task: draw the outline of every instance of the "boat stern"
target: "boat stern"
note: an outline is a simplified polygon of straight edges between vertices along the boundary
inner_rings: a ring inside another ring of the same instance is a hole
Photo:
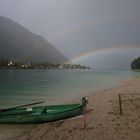
[[[85,97],[83,97],[81,101],[84,105],[88,104],[88,99],[85,95]]]

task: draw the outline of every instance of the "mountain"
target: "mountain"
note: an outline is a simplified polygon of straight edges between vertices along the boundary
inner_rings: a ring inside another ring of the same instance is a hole
[[[131,66],[131,67],[133,70],[140,69],[140,57],[136,58],[136,59],[132,61]]]
[[[43,62],[58,63],[62,63],[68,60],[67,59],[67,58],[60,53],[57,49],[42,37],[31,32],[22,26],[15,22],[5,17],[0,16],[0,59],[16,60],[28,62],[32,61],[33,62]]]

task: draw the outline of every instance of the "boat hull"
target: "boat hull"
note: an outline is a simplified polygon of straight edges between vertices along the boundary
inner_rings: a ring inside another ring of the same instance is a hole
[[[72,117],[77,116],[82,114],[85,107],[85,104],[81,103],[79,104],[63,105],[45,106],[33,107],[32,110],[28,110],[27,108],[17,109],[5,112],[4,113],[0,115],[0,123],[17,124],[32,124],[48,122],[56,121],[69,118]]]

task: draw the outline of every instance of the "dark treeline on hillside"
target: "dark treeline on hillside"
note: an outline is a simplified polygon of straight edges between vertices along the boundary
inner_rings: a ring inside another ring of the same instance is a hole
[[[140,57],[136,58],[136,59],[132,61],[131,66],[131,67],[133,70],[140,69]]]
[[[79,64],[56,64],[47,62],[37,63],[34,62],[33,64],[33,62],[27,63],[19,61],[9,61],[4,59],[0,59],[0,69],[89,69],[91,68],[86,66],[82,66]]]

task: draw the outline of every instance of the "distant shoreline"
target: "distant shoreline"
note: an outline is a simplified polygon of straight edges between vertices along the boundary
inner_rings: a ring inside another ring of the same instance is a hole
[[[46,62],[41,62],[39,63],[35,62],[37,63],[29,62],[27,63],[19,61],[12,61],[4,60],[0,60],[0,69],[90,69],[90,67],[88,66],[86,66],[78,64],[58,64]]]
[[[4,68],[0,68],[1,69],[22,69],[20,70],[29,69],[61,69],[66,70],[71,69],[75,70],[73,69],[80,69],[78,70],[83,69],[92,69],[90,68],[16,68],[12,67],[14,68],[2,67]]]

